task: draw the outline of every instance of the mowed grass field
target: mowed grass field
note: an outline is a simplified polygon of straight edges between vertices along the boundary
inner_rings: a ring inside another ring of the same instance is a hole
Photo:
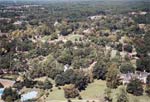
[[[70,100],[73,102],[86,102],[87,100],[91,100],[88,102],[92,102],[94,100],[96,102],[102,102],[101,99],[103,96],[104,98],[104,94],[106,87],[106,81],[98,80],[94,80],[94,82],[89,84],[86,89],[86,90],[81,91],[80,94],[82,98],[82,100],[77,99],[79,98],[73,99]],[[57,87],[54,87],[52,92],[50,92],[48,97],[46,98],[46,102],[67,102],[67,99],[65,99],[64,94],[63,88],[62,87],[60,91]],[[128,94],[129,102],[150,102],[150,97],[146,96],[145,94],[142,96],[134,96],[130,94]],[[122,87],[121,85],[119,88],[115,89],[112,90],[112,94],[111,94],[113,98],[113,102],[116,102],[117,96],[117,95],[119,92],[120,87]]]
[[[74,34],[76,35],[72,34],[74,35],[68,35],[66,39],[69,40],[73,41],[73,42],[77,40],[78,42],[80,38],[83,38],[83,35]]]
[[[99,80],[95,80],[93,83],[89,84],[87,88],[81,92],[80,93],[80,94],[84,101],[87,100],[95,99],[99,96],[103,95],[105,88],[106,88],[105,81]],[[67,100],[66,98],[65,100],[64,93],[63,89],[59,90],[58,88],[54,87],[52,93],[51,91],[48,97],[47,96],[46,102],[66,102]],[[77,98],[75,99],[70,99],[73,100],[76,102],[81,102],[81,100],[79,100]]]
[[[141,96],[135,96],[131,94],[128,93],[128,96],[129,102],[150,102],[150,97],[145,94],[145,93]],[[117,93],[118,94],[121,87],[122,87],[124,86],[120,86],[116,89],[113,89],[112,92],[113,102],[116,102],[117,97]]]
[[[64,92],[62,88],[60,91],[57,87],[54,87],[52,92],[50,92],[48,97],[47,97],[46,101],[49,102],[53,100],[63,100],[61,101],[66,100],[64,96]]]
[[[106,87],[106,82],[101,80],[93,80],[95,81],[87,86],[89,87],[85,88],[87,89],[83,91],[79,94],[81,95],[83,99],[94,99],[100,97],[98,96],[103,96],[104,95],[104,91]]]

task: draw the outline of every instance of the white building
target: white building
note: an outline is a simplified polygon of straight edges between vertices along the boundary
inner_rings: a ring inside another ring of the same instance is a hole
[[[16,25],[22,25],[22,21],[17,21],[12,24]]]
[[[54,26],[56,26],[60,23],[58,21],[55,21]]]
[[[128,84],[132,79],[136,78],[140,80],[143,84],[146,84],[146,80],[148,75],[150,75],[150,73],[144,72],[146,71],[142,72],[136,71],[138,72],[133,73],[121,74],[120,77],[122,80],[123,84]]]
[[[65,72],[69,69],[69,65],[67,64],[65,65],[64,66],[64,72]]]

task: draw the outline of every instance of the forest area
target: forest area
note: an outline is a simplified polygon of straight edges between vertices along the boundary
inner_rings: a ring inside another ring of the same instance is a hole
[[[0,3],[0,95],[0,99],[6,102],[147,102],[150,98],[150,1],[146,0],[129,0],[125,1],[121,0],[117,1],[103,0],[60,1],[56,2],[48,1],[20,1],[14,2],[10,0],[6,1],[1,0]],[[25,95],[31,92],[33,94],[28,96],[36,96],[30,98]]]

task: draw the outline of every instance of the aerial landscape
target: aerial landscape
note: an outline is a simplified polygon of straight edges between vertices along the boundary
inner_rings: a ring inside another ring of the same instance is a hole
[[[150,0],[0,0],[0,102],[150,102]]]

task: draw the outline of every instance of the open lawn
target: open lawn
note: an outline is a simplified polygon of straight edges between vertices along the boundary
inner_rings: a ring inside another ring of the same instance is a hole
[[[83,91],[79,94],[81,95],[83,99],[89,99],[98,98],[99,96],[103,96],[105,88],[106,88],[106,82],[101,80],[94,80],[94,82],[88,85],[88,86],[85,91]]]
[[[149,97],[145,95],[141,96],[137,96],[129,95],[130,102],[150,102],[150,97]]]
[[[72,34],[74,35],[68,35],[66,39],[69,40],[73,41],[78,40],[84,36],[82,35],[74,34],[76,35]]]
[[[82,101],[77,99],[78,100],[74,99],[70,99],[73,100],[73,102],[86,102],[86,100],[95,99],[99,96],[103,95],[105,87],[106,87],[105,85],[105,81],[97,80],[96,79],[93,83],[89,84],[87,88],[85,88],[87,89],[83,91],[79,94],[81,95],[83,99]],[[52,93],[51,91],[48,97],[47,96],[46,102],[67,102],[65,98],[64,99],[64,94],[63,89],[59,90],[58,88],[54,87]]]
[[[150,102],[150,97],[146,96],[145,94],[142,96],[135,96],[131,94],[128,94],[129,102]],[[112,92],[113,102],[116,102],[117,96],[118,92],[119,94],[119,88],[121,87],[123,86],[120,86],[120,87],[116,89],[113,89]]]
[[[74,99],[71,99],[72,102],[87,102],[87,100],[92,100],[88,102],[92,102],[94,100],[96,102],[101,102],[100,100],[104,95],[104,91],[106,88],[106,81],[98,80],[94,80],[94,82],[88,85],[86,89],[87,90],[85,90],[81,92],[80,93],[81,97],[83,98],[82,100],[78,100],[78,98]],[[63,89],[59,90],[58,88],[54,87],[53,90],[53,92],[50,92],[49,96],[47,97],[46,102],[66,102],[68,101],[64,98],[64,94]],[[129,99],[130,101],[128,102],[149,102],[150,98],[150,97],[146,96],[147,95],[139,96],[134,96],[130,94],[128,94]],[[119,93],[119,89],[121,87],[123,86],[120,86],[119,88],[115,89],[112,90],[112,92],[113,102],[116,102],[117,93]]]
[[[55,100],[61,101],[66,100],[64,96],[64,92],[62,88],[60,91],[57,87],[54,87],[52,92],[50,92],[48,97],[46,98],[46,102],[53,102]]]
[[[44,37],[40,39],[46,41],[50,39],[51,37],[49,34],[48,36],[44,36]]]
[[[4,74],[6,75],[1,75],[0,77],[4,79],[8,79],[13,80],[17,79],[18,75],[12,74]]]

